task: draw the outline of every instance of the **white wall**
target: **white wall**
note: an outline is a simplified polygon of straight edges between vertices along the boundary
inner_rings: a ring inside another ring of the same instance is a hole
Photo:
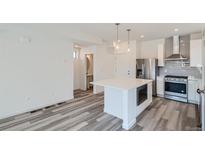
[[[116,69],[115,76],[118,77],[128,77],[135,78],[136,76],[136,59],[139,58],[158,58],[158,45],[164,43],[164,39],[156,39],[158,40],[142,41],[141,42],[135,41],[130,41],[130,46],[131,52],[129,53],[118,55],[114,56],[116,57]],[[127,50],[127,42],[122,42],[120,46],[120,50]],[[129,72],[130,74],[127,73]]]
[[[81,48],[80,55],[80,77],[80,89],[85,90],[86,90],[86,66],[85,55],[88,54],[93,54],[93,71],[94,81],[96,81],[109,78],[113,78],[115,74],[114,73],[114,55],[112,54],[108,51],[108,46],[105,44],[101,44],[103,45],[98,45],[86,47]],[[94,93],[98,93],[103,91],[104,90],[103,88],[98,86],[94,86]]]
[[[11,30],[8,30],[0,35],[0,68],[1,72],[0,79],[0,119],[6,117],[33,110],[67,100],[72,99],[73,97],[73,88],[85,87],[84,77],[82,80],[82,74],[86,70],[80,71],[81,77],[81,82],[74,86],[73,79],[73,43],[59,34],[46,31],[44,30],[47,28],[41,29],[39,25],[38,28],[24,28],[25,24],[20,28],[15,28]],[[150,42],[142,42],[142,47],[135,41],[130,41],[131,51],[129,54],[121,55],[115,55],[110,53],[108,46],[104,44],[93,46],[83,49],[83,53],[81,56],[83,60],[83,54],[87,53],[94,53],[94,81],[116,77],[135,77],[135,68],[136,58],[151,56],[156,57],[157,55],[153,49],[158,41]],[[103,88],[99,87],[94,87],[94,94],[103,91]],[[127,50],[127,44],[125,41],[122,45],[122,49]],[[85,61],[81,61],[81,65],[85,67]],[[142,52],[138,52],[140,48]],[[130,71],[130,75],[128,75],[128,71]],[[24,37],[20,38],[22,36],[26,36]]]
[[[68,100],[73,98],[73,47],[72,43],[68,42],[50,34],[49,36],[41,31],[27,30],[23,28],[20,30],[12,30],[7,32],[0,36],[0,68],[1,72],[0,79],[0,119],[6,117],[14,115],[20,113],[40,108],[49,105]],[[29,36],[31,42],[29,43],[27,39],[23,39],[19,40],[20,36]]]
[[[145,41],[141,42],[140,47],[140,57],[143,58],[158,58],[158,44],[163,44],[164,40],[165,39],[156,39],[158,40]]]
[[[109,52],[107,45],[99,45],[95,47],[97,48],[96,49],[94,55],[94,81],[96,81],[104,79],[113,78],[115,75],[114,70],[115,72],[115,56]],[[98,86],[94,86],[94,93],[96,93],[100,92],[104,90],[103,88]]]
[[[115,76],[118,77],[135,77],[136,71],[136,57],[139,56],[139,44],[135,41],[130,41],[130,52],[128,53],[116,55],[116,69]],[[124,50],[127,51],[127,42],[122,42],[120,46],[120,50]],[[129,75],[128,73],[129,71]]]

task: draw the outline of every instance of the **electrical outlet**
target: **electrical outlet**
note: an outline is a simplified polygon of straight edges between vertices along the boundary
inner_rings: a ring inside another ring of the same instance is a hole
[[[128,75],[130,75],[130,70],[128,70]]]

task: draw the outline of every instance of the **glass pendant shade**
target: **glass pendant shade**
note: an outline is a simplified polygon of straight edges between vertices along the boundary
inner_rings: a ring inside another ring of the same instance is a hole
[[[118,26],[121,24],[117,23],[115,24],[117,28],[116,31],[116,39],[117,40],[113,41],[114,53],[117,54],[119,53],[120,47],[120,41],[118,37]]]
[[[131,51],[130,46],[130,33],[131,29],[127,29],[128,34],[128,38],[127,49],[123,47],[124,46],[122,41],[122,45],[121,47],[121,42],[118,37],[118,26],[121,24],[117,23],[115,24],[117,28],[116,31],[116,39],[117,40],[113,41],[114,54],[125,54],[130,52]],[[122,47],[122,50],[121,48]]]

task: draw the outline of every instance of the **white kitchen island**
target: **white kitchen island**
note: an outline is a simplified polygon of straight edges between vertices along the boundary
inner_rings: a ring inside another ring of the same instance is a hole
[[[152,80],[139,79],[133,78],[112,78],[114,79],[109,79],[98,81],[92,83],[93,85],[102,86],[104,87],[104,112],[105,112],[112,115],[117,117],[123,120],[123,124],[122,127],[127,130],[128,130],[135,125],[136,121],[136,117],[150,105],[152,101]],[[147,96],[145,100],[139,105],[138,101],[137,103],[138,98],[137,89],[140,87],[144,86],[144,84],[147,88]]]

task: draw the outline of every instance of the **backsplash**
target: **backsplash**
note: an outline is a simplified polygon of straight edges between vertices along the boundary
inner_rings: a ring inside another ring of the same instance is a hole
[[[186,64],[180,61],[168,61],[166,62],[164,67],[159,67],[159,74],[160,76],[169,75],[187,76],[192,76],[196,78],[202,78],[201,69],[201,68],[194,67],[190,67],[189,64]]]

